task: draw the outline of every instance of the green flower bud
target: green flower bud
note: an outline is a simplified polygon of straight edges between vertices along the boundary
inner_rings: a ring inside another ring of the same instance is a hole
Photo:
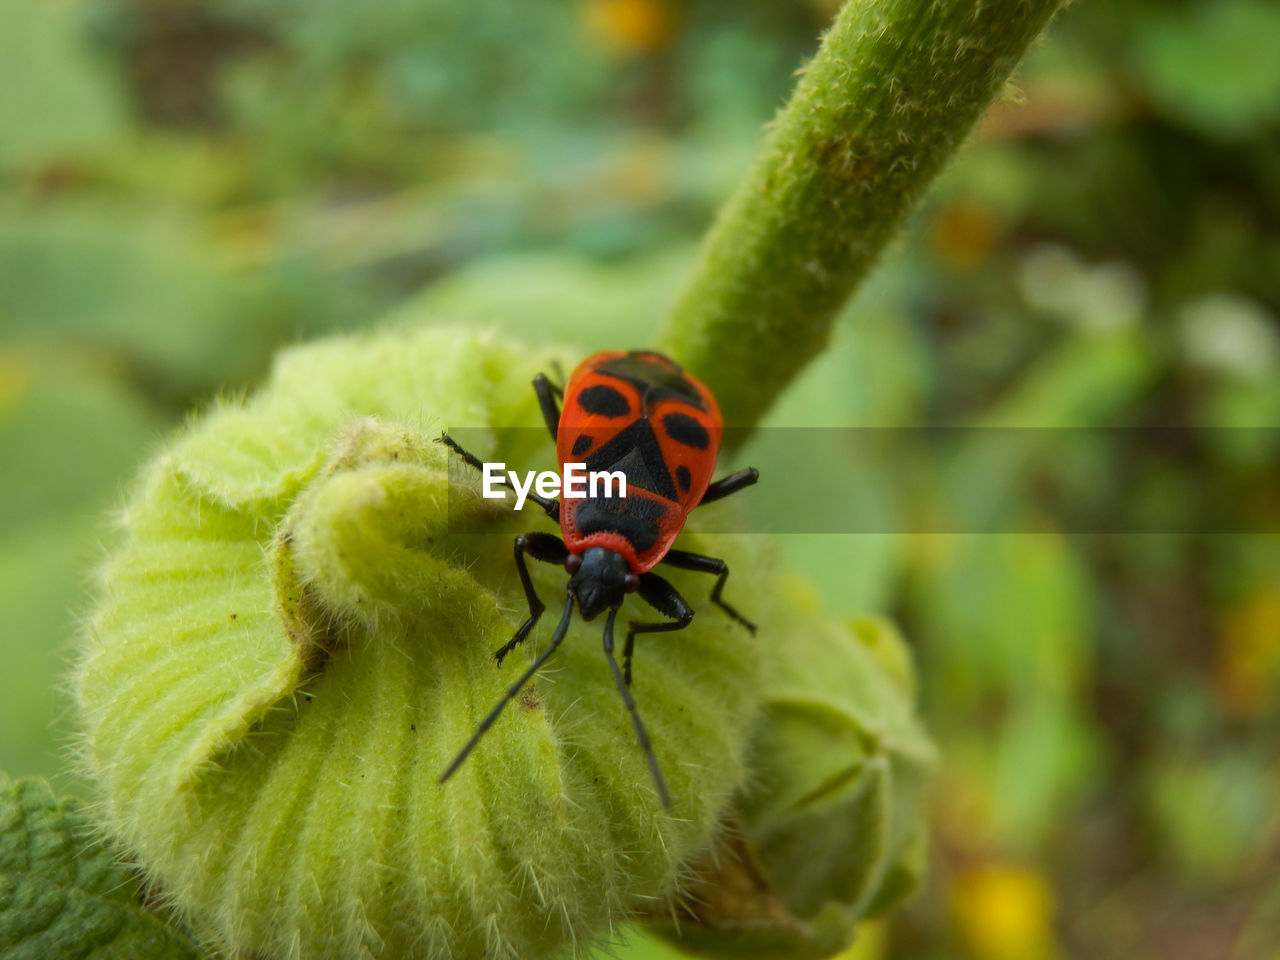
[[[604,934],[643,904],[668,895],[693,858],[708,849],[728,800],[744,780],[752,723],[758,712],[761,653],[756,640],[709,605],[690,629],[637,644],[633,690],[675,806],[664,813],[601,649],[601,623],[576,624],[542,675],[513,703],[450,781],[437,782],[447,765],[549,633],[546,621],[499,671],[490,657],[527,615],[506,537],[451,534],[446,448],[430,440],[448,426],[539,424],[530,379],[551,357],[457,330],[390,331],[323,342],[283,353],[266,388],[246,402],[225,402],[197,421],[148,466],[122,515],[122,538],[105,563],[74,676],[85,766],[100,792],[100,816],[172,904],[217,950],[260,958],[536,958]],[[735,597],[765,597],[764,578],[735,547],[721,551],[733,557]],[[534,563],[534,582],[553,615],[566,585],[564,570]],[[499,509],[478,496],[455,498],[453,520],[482,524]],[[544,469],[555,462],[544,436],[542,451],[496,450],[492,458]],[[542,515],[528,510],[530,529],[551,529]],[[694,597],[706,581],[677,578]]]
[[[728,820],[717,850],[704,861],[704,873],[680,904],[672,921],[656,917],[652,928],[695,954],[719,957],[819,958],[829,956],[851,943],[857,923],[890,907],[912,891],[922,870],[924,849],[919,817],[922,787],[933,760],[933,748],[913,712],[915,681],[908,649],[890,623],[870,618],[846,623],[818,616],[812,592],[797,580],[780,581],[774,621],[787,624],[770,645],[763,683],[765,711],[757,726],[752,752],[753,779],[736,801],[737,815]]]

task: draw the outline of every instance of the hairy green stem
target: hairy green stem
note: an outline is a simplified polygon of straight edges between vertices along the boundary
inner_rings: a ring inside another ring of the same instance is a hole
[[[708,381],[722,405],[728,423],[752,426],[787,384],[824,345],[835,316],[917,198],[956,149],[1061,0],[847,0],[783,111],[772,125],[755,166],[728,201],[705,242],[692,276],[661,331],[657,343]]]

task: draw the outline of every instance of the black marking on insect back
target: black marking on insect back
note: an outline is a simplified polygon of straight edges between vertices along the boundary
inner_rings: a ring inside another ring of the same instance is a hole
[[[594,442],[593,438],[586,434],[580,434],[575,440],[571,451],[571,455],[577,457],[582,455],[591,448]]]
[[[685,414],[679,413],[668,413],[662,419],[664,428],[671,439],[686,446],[701,450],[707,449],[710,444],[710,436],[705,428],[695,419]]]
[[[692,479],[690,469],[685,465],[682,464],[677,467],[677,481],[682,490],[686,492],[690,489]]]
[[[649,490],[654,486],[653,477],[640,451],[633,447],[624,452],[619,459],[608,465],[607,470],[613,472],[622,472],[627,478],[628,489],[634,487]]]
[[[605,385],[595,385],[581,390],[577,395],[578,404],[586,413],[611,418],[625,417],[631,413],[630,407],[624,395],[612,387]]]
[[[626,474],[628,490],[632,487],[643,489],[675,502],[678,497],[660,446],[649,422],[641,419],[630,424],[585,459],[587,471],[620,471]]]
[[[596,368],[597,372],[609,375],[635,386],[643,397],[645,406],[662,399],[673,398],[688,403],[700,410],[707,410],[702,396],[678,367],[671,368],[634,356],[613,358]]]
[[[658,522],[664,515],[665,511],[659,503],[644,497],[638,496],[623,498],[588,498],[578,505],[573,515],[580,537],[600,532],[617,533],[626,538],[639,553],[656,544],[660,532]]]
[[[667,355],[651,350],[634,350],[627,353],[628,358],[673,370],[679,372],[683,369]]]

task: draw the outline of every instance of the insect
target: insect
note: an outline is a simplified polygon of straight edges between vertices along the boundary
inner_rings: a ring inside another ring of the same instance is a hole
[[[548,498],[529,493],[529,498],[560,525],[563,538],[544,532],[523,533],[514,539],[514,559],[528,605],[528,616],[509,640],[493,654],[498,664],[530,634],[545,609],[532,584],[524,557],[562,565],[569,575],[563,612],[549,644],[492,709],[441,776],[442,784],[457,770],[503,711],[555,651],[568,630],[575,602],[585,622],[607,611],[602,646],[664,807],[670,809],[670,796],[630,690],[635,635],[687,628],[695,613],[673,585],[651,570],[658,564],[716,575],[710,600],[753,634],[756,627],[721,598],[730,568],[720,559],[671,548],[690,511],[757,483],[758,471],[751,467],[711,482],[722,431],[721,414],[711,390],[664,355],[649,351],[604,351],[588,357],[573,372],[562,391],[541,373],[532,381],[545,422],[555,441],[559,463],[585,463],[589,471],[617,471],[626,474],[626,497]],[[614,654],[614,621],[626,594],[636,593],[671,622],[628,622],[620,669]],[[439,438],[474,468],[483,470],[483,463],[445,434]]]

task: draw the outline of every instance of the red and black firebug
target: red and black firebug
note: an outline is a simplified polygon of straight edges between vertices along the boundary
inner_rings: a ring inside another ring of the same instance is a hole
[[[563,538],[548,533],[530,532],[515,537],[514,558],[530,611],[526,621],[494,655],[498,663],[527,637],[546,608],[534,590],[524,557],[562,565],[570,575],[562,616],[549,644],[492,709],[441,776],[442,784],[457,770],[510,701],[515,698],[565,638],[575,602],[586,622],[607,611],[603,635],[604,651],[645,755],[663,807],[670,808],[670,796],[629,689],[635,634],[685,629],[695,613],[670,582],[651,571],[658,563],[717,576],[710,600],[754,634],[755,626],[720,597],[730,570],[722,559],[671,549],[691,510],[756,483],[758,471],[751,467],[712,483],[723,426],[719,408],[709,388],[670,359],[653,351],[604,351],[588,357],[573,372],[562,391],[540,373],[532,382],[546,423],[556,443],[558,463],[585,463],[588,471],[623,472],[626,477],[626,497],[544,498],[531,492],[527,495],[560,525]],[[628,622],[621,670],[614,655],[613,623],[626,593],[634,593],[674,622]],[[484,465],[446,434],[439,438],[475,469]]]

